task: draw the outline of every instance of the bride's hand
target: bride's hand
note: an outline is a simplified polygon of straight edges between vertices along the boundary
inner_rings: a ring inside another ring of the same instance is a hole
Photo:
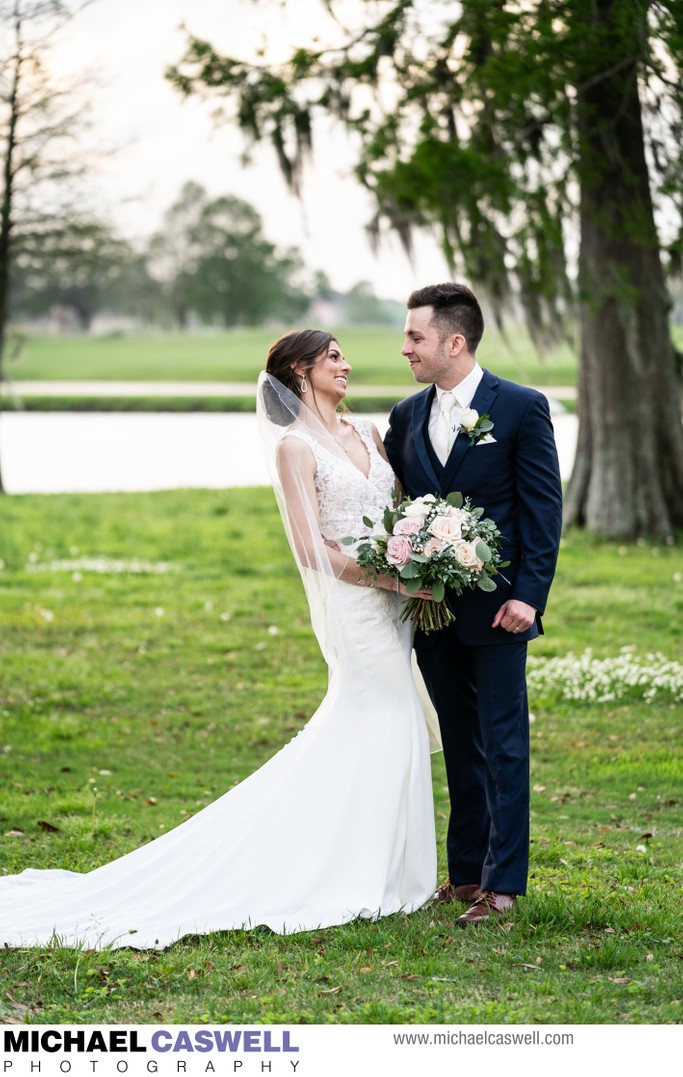
[[[433,600],[432,588],[425,588],[412,592],[408,592],[404,585],[399,582],[398,593],[405,597],[416,598],[427,600]]]
[[[397,593],[405,597],[413,597],[428,600],[432,600],[433,597],[431,588],[424,588],[414,592],[407,591],[406,587],[397,577],[386,574],[382,574],[377,576],[374,581],[375,586]]]

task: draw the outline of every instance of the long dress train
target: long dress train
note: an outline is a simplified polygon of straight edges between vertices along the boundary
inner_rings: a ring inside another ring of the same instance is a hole
[[[187,935],[262,925],[284,934],[417,909],[434,893],[436,859],[428,732],[411,671],[411,629],[399,621],[400,599],[389,591],[335,582],[326,608],[329,685],[324,701],[304,729],[258,771],[177,828],[128,854],[86,874],[57,870],[30,870],[0,879],[0,945],[161,948]],[[317,461],[316,486],[324,534],[335,539],[359,532],[363,513],[375,519],[390,498],[393,474],[376,449],[368,423],[354,421],[371,457],[368,478],[352,464],[325,458],[325,450],[311,442]]]

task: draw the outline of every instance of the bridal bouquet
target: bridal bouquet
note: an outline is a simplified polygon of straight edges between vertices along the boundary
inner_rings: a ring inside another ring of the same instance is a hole
[[[399,578],[409,593],[431,587],[433,600],[410,597],[402,609],[401,620],[412,618],[418,627],[427,632],[443,628],[455,619],[445,597],[447,587],[459,595],[466,589],[496,590],[494,576],[510,562],[502,562],[499,551],[500,534],[494,521],[483,516],[484,509],[475,507],[457,491],[442,499],[430,494],[414,499],[406,498],[395,507],[386,507],[381,527],[365,516],[362,521],[371,533],[362,539],[348,537],[342,540],[345,544],[357,543],[357,563],[377,574],[389,574]]]

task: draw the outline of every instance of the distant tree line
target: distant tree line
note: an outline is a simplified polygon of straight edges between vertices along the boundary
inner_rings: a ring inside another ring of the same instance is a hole
[[[15,232],[9,299],[10,316],[14,320],[39,318],[57,310],[70,313],[78,328],[89,330],[97,314],[121,314],[146,322],[186,329],[198,324],[219,327],[262,324],[268,321],[291,322],[303,317],[316,297],[333,301],[341,319],[357,323],[397,325],[404,319],[401,304],[378,298],[367,281],[358,282],[345,296],[333,291],[323,272],[308,273],[296,248],[280,250],[264,236],[260,214],[247,202],[228,194],[211,199],[200,184],[188,181],[164,215],[160,228],[138,249],[105,221],[71,215]]]

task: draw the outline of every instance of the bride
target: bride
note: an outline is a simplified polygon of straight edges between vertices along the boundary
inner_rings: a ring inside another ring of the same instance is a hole
[[[259,382],[257,409],[276,495],[309,600],[312,624],[329,669],[328,694],[305,728],[258,771],[176,829],[87,875],[63,870],[30,870],[0,879],[0,945],[162,948],[186,935],[263,925],[284,934],[417,909],[434,895],[436,864],[428,731],[411,669],[411,628],[399,620],[401,598],[395,577],[364,578],[344,538],[369,533],[362,517],[377,521],[392,498],[395,479],[374,425],[338,409],[346,394],[350,366],[330,333],[308,330],[287,334],[273,345]]]

